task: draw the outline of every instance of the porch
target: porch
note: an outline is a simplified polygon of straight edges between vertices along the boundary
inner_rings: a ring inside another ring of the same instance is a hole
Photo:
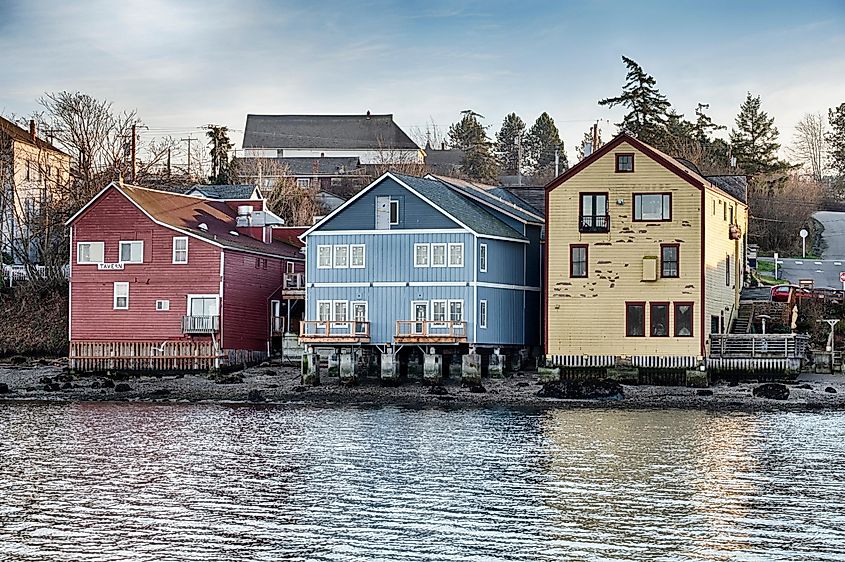
[[[467,339],[466,322],[457,321],[400,320],[396,322],[396,330],[394,338],[395,343],[406,343],[411,344],[422,343],[426,344],[439,343],[453,344],[458,343],[465,343]]]
[[[207,335],[219,332],[219,316],[183,316],[181,323],[181,332],[185,335]]]
[[[305,278],[304,273],[285,273],[283,279],[282,298],[287,299],[305,299]]]
[[[363,321],[331,321],[307,320],[300,323],[300,342],[313,344],[344,343],[368,343],[370,339],[370,323]]]
[[[736,333],[734,334],[711,334],[710,339],[710,352],[707,358],[707,366],[708,370],[793,371],[799,371],[806,356],[810,336],[797,334],[750,334]]]

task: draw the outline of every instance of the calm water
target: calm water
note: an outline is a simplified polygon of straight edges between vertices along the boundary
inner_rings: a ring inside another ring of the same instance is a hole
[[[844,560],[845,552],[845,413],[794,413],[724,414],[689,411],[577,411],[349,409],[116,404],[0,405],[0,560],[251,560]]]

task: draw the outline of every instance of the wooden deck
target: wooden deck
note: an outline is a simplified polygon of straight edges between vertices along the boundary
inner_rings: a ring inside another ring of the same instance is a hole
[[[283,279],[282,297],[286,299],[305,299],[305,282],[304,273],[285,273]]]
[[[446,343],[444,344],[465,343],[467,339],[466,322],[448,321],[423,321],[401,320],[396,322],[396,330],[394,338],[395,343],[401,343],[412,344],[416,343],[425,344]]]
[[[319,321],[309,320],[300,322],[300,343],[306,343],[317,344],[322,343],[326,344],[343,343],[368,343],[370,339],[370,323],[361,321]]]

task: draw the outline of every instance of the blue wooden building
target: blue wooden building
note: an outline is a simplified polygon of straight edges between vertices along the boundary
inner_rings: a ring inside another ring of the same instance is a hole
[[[536,348],[541,342],[542,213],[503,189],[432,176],[422,178],[387,172],[308,230],[302,236],[306,244],[306,319],[302,324],[300,340],[310,347],[331,348],[348,354],[347,359],[359,364],[365,356],[380,363],[383,376],[389,377],[406,368],[407,355],[422,351],[426,371],[448,373],[450,364],[460,364],[463,355],[479,356],[482,371],[487,362],[497,367],[500,355]]]

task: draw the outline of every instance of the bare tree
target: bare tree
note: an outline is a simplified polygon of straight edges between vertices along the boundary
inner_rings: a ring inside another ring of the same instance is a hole
[[[788,175],[777,174],[761,175],[754,177],[749,185],[748,202],[751,213],[749,231],[749,237],[764,250],[777,251],[784,255],[797,254],[800,250],[800,239],[796,234],[803,228],[813,231],[812,214],[819,209],[823,191],[820,185],[811,179],[792,173]]]
[[[820,113],[804,114],[795,129],[793,145],[790,150],[790,155],[808,169],[810,177],[817,182],[822,182],[827,168],[828,148],[826,137],[826,117]]]
[[[375,161],[371,166],[373,176],[378,177],[389,171],[394,171],[403,174],[418,176],[424,175],[427,170],[424,161],[420,158],[419,154],[413,154],[406,150],[395,149],[391,147],[380,138]]]
[[[286,166],[279,165],[279,173],[272,181],[272,188],[267,197],[267,205],[270,210],[285,220],[286,225],[297,226],[311,225],[314,217],[323,214],[324,210],[317,200],[317,190],[312,181],[307,188],[298,186],[296,178],[292,176]]]

